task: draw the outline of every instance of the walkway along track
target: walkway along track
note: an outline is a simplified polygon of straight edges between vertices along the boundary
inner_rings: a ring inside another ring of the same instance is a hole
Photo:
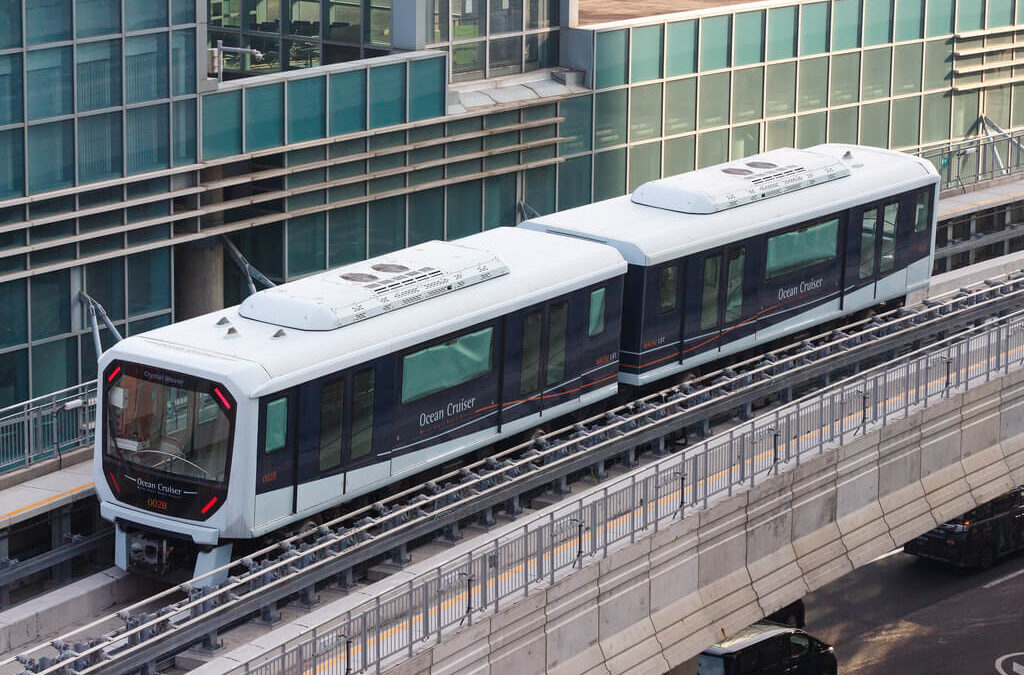
[[[562,490],[568,475],[588,469],[603,477],[605,462],[622,457],[631,465],[639,449],[663,450],[687,429],[706,428],[709,419],[734,412],[747,416],[753,404],[775,395],[785,402],[794,387],[829,378],[831,372],[855,370],[860,362],[891,355],[906,346],[945,337],[956,326],[968,326],[1024,307],[1024,273],[929,301],[914,310],[895,310],[739,364],[692,383],[674,386],[501,452],[442,477],[424,487],[409,490],[268,547],[205,576],[229,574],[225,582],[200,588],[190,583],[175,587],[22,653],[16,659],[27,671],[42,673],[122,673],[153,668],[156,661],[199,642],[216,640],[216,632],[258,613],[295,594],[311,597],[317,583],[333,579],[349,582],[352,569],[390,554],[402,560],[405,545],[472,518],[489,517],[497,506],[516,514],[519,496],[551,486]],[[789,444],[780,442],[786,437],[777,425],[770,440],[774,462],[784,462]],[[960,381],[949,360],[945,377],[951,387]],[[864,392],[860,415],[868,421],[868,398]],[[115,620],[123,627],[96,636]],[[188,599],[172,602],[184,590]],[[15,658],[0,663],[10,668]],[[704,501],[709,490],[704,482]]]

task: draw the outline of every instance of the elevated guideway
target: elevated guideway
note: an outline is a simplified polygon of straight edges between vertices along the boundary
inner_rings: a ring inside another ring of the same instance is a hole
[[[848,572],[942,522],[1024,482],[1024,312],[994,320],[877,369],[854,376],[592,490],[458,550],[380,582],[206,664],[197,673],[354,672],[372,669],[388,673],[661,673],[688,661],[707,645]]]

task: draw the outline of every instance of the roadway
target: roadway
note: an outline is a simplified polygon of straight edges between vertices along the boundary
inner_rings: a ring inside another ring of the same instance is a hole
[[[892,673],[910,673],[984,675],[998,672],[995,661],[1008,654],[1019,653],[1015,671],[1012,658],[1003,660],[1002,671],[1005,675],[1024,673],[1024,554],[1013,555],[986,571],[961,570],[896,553],[847,574],[806,597],[807,631],[834,645],[843,675],[888,675]]]

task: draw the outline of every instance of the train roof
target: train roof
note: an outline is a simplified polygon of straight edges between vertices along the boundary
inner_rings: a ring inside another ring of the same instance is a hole
[[[354,365],[492,318],[624,273],[626,266],[621,256],[611,247],[506,226],[461,239],[454,243],[430,242],[258,292],[241,304],[125,339],[110,349],[105,357],[165,364],[175,358],[204,371],[195,374],[208,377],[218,358],[225,370],[235,372],[242,360],[259,366],[271,380],[248,393],[254,397]],[[360,276],[348,281],[341,276],[370,274],[382,280],[400,276],[409,281],[404,290],[428,294],[417,301],[403,304],[400,299],[387,308],[376,307],[371,315],[352,320],[352,306],[378,289],[365,287],[375,282]],[[474,277],[471,283],[430,296],[424,282],[401,271],[390,273],[372,269],[381,265],[397,265],[425,275],[424,267],[441,272],[428,280]],[[318,305],[314,294],[323,293]]]
[[[781,149],[646,183],[628,195],[531,219],[519,225],[526,228],[547,231],[614,245],[632,265],[654,265],[836,211],[852,203],[937,182],[938,174],[929,162],[906,154],[864,146],[827,144],[803,150]]]

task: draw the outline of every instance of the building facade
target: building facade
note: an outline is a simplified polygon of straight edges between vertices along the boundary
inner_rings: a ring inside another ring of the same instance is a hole
[[[225,235],[267,276],[280,282],[433,238],[456,238],[490,227],[515,224],[520,200],[542,213],[623,194],[646,181],[775,147],[849,141],[915,151],[971,136],[983,115],[1005,130],[1024,126],[1024,82],[1016,56],[1024,47],[1024,0],[774,0],[580,26],[577,0],[208,0],[0,0],[0,408],[95,376],[95,355],[79,290],[100,300],[122,332],[131,334],[241,300],[246,288],[220,243]],[[210,73],[208,47],[218,42],[259,50],[262,56],[226,54],[222,81]]]

